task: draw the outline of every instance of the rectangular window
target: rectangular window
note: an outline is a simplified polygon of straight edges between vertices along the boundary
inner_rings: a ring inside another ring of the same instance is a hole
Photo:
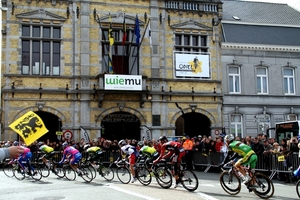
[[[37,26],[33,26],[23,25],[22,28],[22,38],[21,36],[22,42],[22,66],[21,70],[22,74],[35,75],[42,75],[46,76],[53,75],[60,75],[60,59],[61,37],[60,39],[61,33],[61,27]]]
[[[234,135],[235,137],[238,136],[241,138],[243,137],[242,126],[243,128],[242,123],[242,115],[231,115],[230,133]]]
[[[198,36],[200,35],[190,34],[175,34],[175,47],[176,51],[191,52],[208,52],[207,40],[207,36],[206,35]]]
[[[294,69],[289,68],[285,68],[284,71],[284,94],[289,95],[293,95],[295,94],[294,81]]]
[[[138,43],[137,45],[134,33],[134,29],[126,29],[126,41],[123,45],[122,39],[123,41],[123,32],[120,28],[118,29],[113,29],[114,44],[111,47],[109,44],[108,34],[108,30],[104,29],[102,33],[102,48],[103,62],[102,67],[103,65],[102,71],[108,73],[124,74],[133,75],[139,75],[139,62]]]
[[[260,94],[268,94],[268,81],[267,68],[257,68],[257,93]]]
[[[240,90],[240,67],[229,67],[229,92],[232,93],[238,93],[242,92]]]

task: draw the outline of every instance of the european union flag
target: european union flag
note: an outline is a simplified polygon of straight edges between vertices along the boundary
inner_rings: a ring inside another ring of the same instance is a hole
[[[139,44],[140,40],[140,29],[138,15],[136,15],[135,23],[135,27],[134,31],[136,36],[136,44]]]

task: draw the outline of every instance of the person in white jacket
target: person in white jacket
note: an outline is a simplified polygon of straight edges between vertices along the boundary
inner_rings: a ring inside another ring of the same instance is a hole
[[[4,148],[0,148],[0,161],[2,161],[7,158],[17,158],[22,152],[23,154],[23,148],[20,146],[10,146],[12,147]]]

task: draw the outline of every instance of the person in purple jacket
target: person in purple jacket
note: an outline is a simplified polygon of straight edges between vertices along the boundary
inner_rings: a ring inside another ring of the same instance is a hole
[[[62,159],[59,163],[61,166],[65,160],[68,159],[69,161],[70,166],[77,172],[78,176],[82,176],[82,172],[79,168],[78,170],[78,164],[82,157],[82,154],[74,147],[73,146],[69,146],[67,142],[64,142],[62,145],[62,146],[64,150]]]

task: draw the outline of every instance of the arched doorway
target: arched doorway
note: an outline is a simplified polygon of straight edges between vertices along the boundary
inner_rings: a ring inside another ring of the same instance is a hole
[[[200,113],[192,112],[188,113],[186,113],[182,115],[177,119],[175,124],[176,128],[175,133],[176,136],[182,136],[185,132],[185,134],[190,136],[191,137],[202,135],[210,136],[211,135],[211,131],[210,126],[211,128],[211,122],[208,117]]]
[[[56,131],[61,131],[61,128],[62,124],[60,119],[55,115],[51,113],[42,111],[35,111],[36,114],[41,118],[49,132],[44,135],[40,138],[39,137],[38,141],[47,141],[48,138],[51,142],[56,141],[56,142],[59,140],[56,134]]]
[[[107,115],[103,118],[101,122],[102,130],[101,136],[105,138],[105,139],[114,140],[129,139],[133,139],[140,140],[140,129],[141,123],[138,117],[137,117],[133,114],[126,112],[121,111],[119,112],[114,112]]]

